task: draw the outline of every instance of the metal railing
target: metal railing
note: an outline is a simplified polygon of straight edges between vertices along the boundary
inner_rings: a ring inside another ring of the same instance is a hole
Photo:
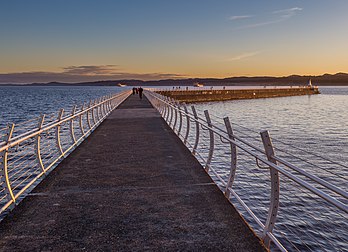
[[[41,116],[19,124],[11,124],[6,128],[0,130],[0,216],[1,218],[6,211],[11,209],[23,199],[27,193],[31,191],[59,162],[70,154],[82,141],[88,137],[111,112],[130,95],[130,91],[125,91],[117,94],[102,97],[85,104],[78,108],[74,106],[71,112],[65,112],[64,109],[60,109],[58,114],[42,115]]]
[[[206,109],[203,115],[199,115],[195,107],[191,106],[192,113],[185,104],[151,91],[145,91],[146,96],[168,124],[190,150],[226,196],[241,214],[257,234],[272,251],[344,251],[348,249],[348,241],[346,234],[348,227],[348,193],[336,185],[305,170],[289,161],[274,152],[279,150],[273,145],[269,132],[265,131],[260,132],[261,140],[251,141],[235,133],[228,117],[223,118],[223,127],[218,123],[212,121],[209,113]],[[342,184],[346,183],[344,176]]]

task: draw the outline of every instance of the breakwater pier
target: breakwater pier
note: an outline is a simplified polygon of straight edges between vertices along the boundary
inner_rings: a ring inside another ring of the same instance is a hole
[[[228,87],[225,89],[217,89],[211,88],[183,90],[171,90],[155,91],[162,95],[170,97],[181,102],[202,102],[219,101],[223,101],[241,99],[253,99],[264,98],[283,97],[290,96],[309,95],[320,94],[318,87],[274,87],[260,88],[236,89],[229,89]]]
[[[220,118],[196,105],[192,106],[154,92],[145,90],[145,96],[142,100],[126,91],[94,100],[81,106],[74,106],[72,111],[59,110],[51,115],[44,115],[0,130],[1,140],[0,144],[1,164],[0,213],[5,217],[0,224],[0,250],[20,251],[25,250],[85,250],[89,251],[102,250],[130,251],[183,250],[264,251],[266,246],[272,251],[343,251],[347,249],[348,208],[347,203],[348,195],[344,176],[336,176],[332,170],[324,169],[330,164],[344,168],[343,164],[325,157],[315,156],[325,163],[325,168],[300,154],[307,150],[272,139],[269,131],[241,133],[229,117]],[[289,153],[290,148],[297,149],[297,154]],[[306,169],[314,165],[315,170]]]
[[[192,250],[249,251],[266,251],[261,242],[250,229],[238,213],[223,195],[195,158],[163,120],[160,115],[145,98],[141,100],[136,96],[130,96],[101,123],[99,127],[66,158],[0,223],[0,251],[9,251],[162,251]]]

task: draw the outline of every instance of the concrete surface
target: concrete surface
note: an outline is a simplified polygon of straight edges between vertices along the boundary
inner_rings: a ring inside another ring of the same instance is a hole
[[[199,164],[146,99],[141,100],[135,95],[129,98],[104,121],[95,132],[52,172],[36,189],[0,223],[0,251],[6,251],[266,251],[263,246]]]
[[[176,90],[168,91],[157,91],[161,94],[182,102],[203,102],[222,101],[242,99],[249,99],[268,98],[281,97],[292,96],[309,95],[320,94],[319,89],[316,87],[312,88],[306,87],[280,88],[264,88],[246,89],[214,90],[190,90],[186,91],[184,90],[180,91]]]

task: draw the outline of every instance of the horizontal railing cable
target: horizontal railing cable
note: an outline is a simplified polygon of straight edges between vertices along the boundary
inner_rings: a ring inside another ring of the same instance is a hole
[[[242,146],[235,141],[231,140],[228,136],[222,135],[215,129],[217,129],[222,132],[224,132],[222,129],[206,125],[205,127],[209,130],[213,131],[214,133],[219,134],[221,138],[234,144],[244,151],[253,156],[263,163],[277,170],[282,173],[286,176],[301,184],[313,192],[318,194],[319,196],[324,197],[330,202],[331,202],[345,211],[348,212],[348,208],[340,202],[332,198],[326,194],[317,190],[312,186],[306,182],[301,179],[294,176],[290,173],[282,168],[272,163],[265,159],[261,156],[246,148]],[[248,143],[242,139],[237,139],[244,144],[264,154],[263,150],[253,145]],[[202,124],[203,123],[207,123],[202,117],[194,120]],[[296,167],[296,171],[304,175],[308,175],[307,173]],[[317,182],[322,180],[321,179],[313,175],[309,176]],[[328,183],[326,184],[333,188],[339,192],[341,191]],[[173,108],[176,107],[172,104],[167,104]],[[289,168],[293,169],[295,166],[291,165]],[[235,137],[237,136],[232,136]]]
[[[9,124],[9,126],[1,131],[2,137],[0,144],[0,176],[1,180],[0,187],[0,219],[4,218],[4,213],[9,209],[13,208],[33,187],[63,159],[67,157],[86,137],[90,135],[107,116],[121,103],[130,95],[131,91],[126,91],[88,102],[89,105],[73,106],[71,111],[64,111],[62,108],[58,114],[41,115],[32,119],[15,124]]]
[[[306,205],[308,200],[319,200],[328,204],[323,210],[331,212],[331,218],[341,218],[337,224],[337,228],[344,230],[348,225],[341,220],[347,220],[348,207],[344,202],[332,196],[331,192],[347,200],[347,192],[331,182],[299,167],[284,157],[275,154],[270,150],[275,149],[280,153],[288,155],[314,167],[319,167],[310,161],[273,146],[271,141],[267,140],[268,132],[261,132],[261,139],[251,135],[257,133],[251,129],[233,122],[233,129],[229,133],[223,128],[224,124],[217,122],[223,119],[227,128],[228,119],[210,115],[216,122],[209,123],[205,117],[209,115],[209,111],[200,112],[190,111],[183,105],[171,99],[150,91],[144,92],[154,107],[160,111],[163,117],[178,136],[188,147],[197,158],[225,195],[230,195],[229,199],[240,205],[264,232],[258,233],[268,247],[270,242],[281,251],[287,251],[283,243],[288,244],[292,249],[299,250],[304,247],[309,251],[316,250],[314,245],[309,245],[307,238],[315,241],[322,251],[329,248],[321,242],[324,241],[331,246],[340,250],[339,246],[346,241],[340,233],[334,234],[334,238],[329,238],[321,231],[316,233],[321,237],[322,241],[318,240],[311,231],[304,240],[297,231],[284,224],[288,215],[293,226],[297,226],[296,219],[303,219],[302,213],[296,211],[291,218],[287,209],[292,203],[296,195],[302,203],[298,206]],[[246,187],[254,190],[256,185],[261,186],[262,192],[277,190],[277,175],[265,180],[265,169],[279,174],[282,182],[286,187],[291,186],[287,192],[282,194],[285,202],[275,203],[279,200],[272,197],[265,201],[258,196],[259,192],[248,194],[242,190]],[[308,211],[306,217],[314,221],[325,219],[326,213],[318,213],[319,217]],[[279,227],[285,227],[285,233],[274,225],[278,207],[283,210],[278,213],[280,222]],[[272,181],[272,185],[265,191],[263,183]],[[286,236],[298,238],[300,246]],[[303,225],[310,227],[312,222],[303,220]],[[238,178],[234,178],[237,171],[242,171]],[[285,147],[292,146],[282,141]],[[234,153],[233,148],[237,148],[238,152]],[[238,127],[245,130],[250,133],[239,130]],[[333,162],[333,164],[340,165],[339,162]],[[229,151],[222,150],[227,147]],[[275,142],[280,141],[274,138]],[[324,158],[328,163],[329,159]],[[329,229],[330,225],[324,228]],[[261,149],[262,144],[265,149]],[[276,238],[276,234],[281,235]],[[237,163],[233,164],[234,159]]]
[[[326,161],[332,164],[335,164],[342,167],[347,168],[348,168],[348,165],[343,164],[334,160],[327,158],[317,154],[301,148],[295,145],[285,142],[274,137],[272,137],[273,142],[277,142],[281,143],[286,146],[291,147],[288,149],[295,149],[311,155]],[[340,177],[341,179],[345,179],[346,178],[340,175],[341,174],[334,173],[328,169],[324,167],[319,167],[322,169],[333,175]],[[258,132],[254,130],[236,123],[234,122],[233,124],[246,130],[253,133],[258,133]],[[309,160],[301,159],[300,157],[296,156],[296,158],[300,159],[302,161],[317,167],[319,166],[315,164],[308,161]],[[282,149],[275,147],[274,147],[277,151],[277,149],[282,151],[282,152],[295,157],[293,154]],[[213,115],[211,116],[214,117],[218,119],[223,120],[224,119],[219,116]],[[247,136],[248,134],[245,133],[236,129],[234,130],[238,131],[238,132]],[[257,140],[256,137],[255,140]]]

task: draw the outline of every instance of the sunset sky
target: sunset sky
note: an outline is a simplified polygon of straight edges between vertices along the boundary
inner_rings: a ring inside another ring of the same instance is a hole
[[[123,0],[7,0],[0,3],[0,83],[23,83],[56,81],[77,82],[82,81],[133,78],[146,80],[153,79],[192,77],[209,77],[256,76],[264,75],[281,76],[295,74],[303,74],[318,75],[326,73],[348,72],[348,0],[342,0],[276,0],[238,0],[172,0]]]

